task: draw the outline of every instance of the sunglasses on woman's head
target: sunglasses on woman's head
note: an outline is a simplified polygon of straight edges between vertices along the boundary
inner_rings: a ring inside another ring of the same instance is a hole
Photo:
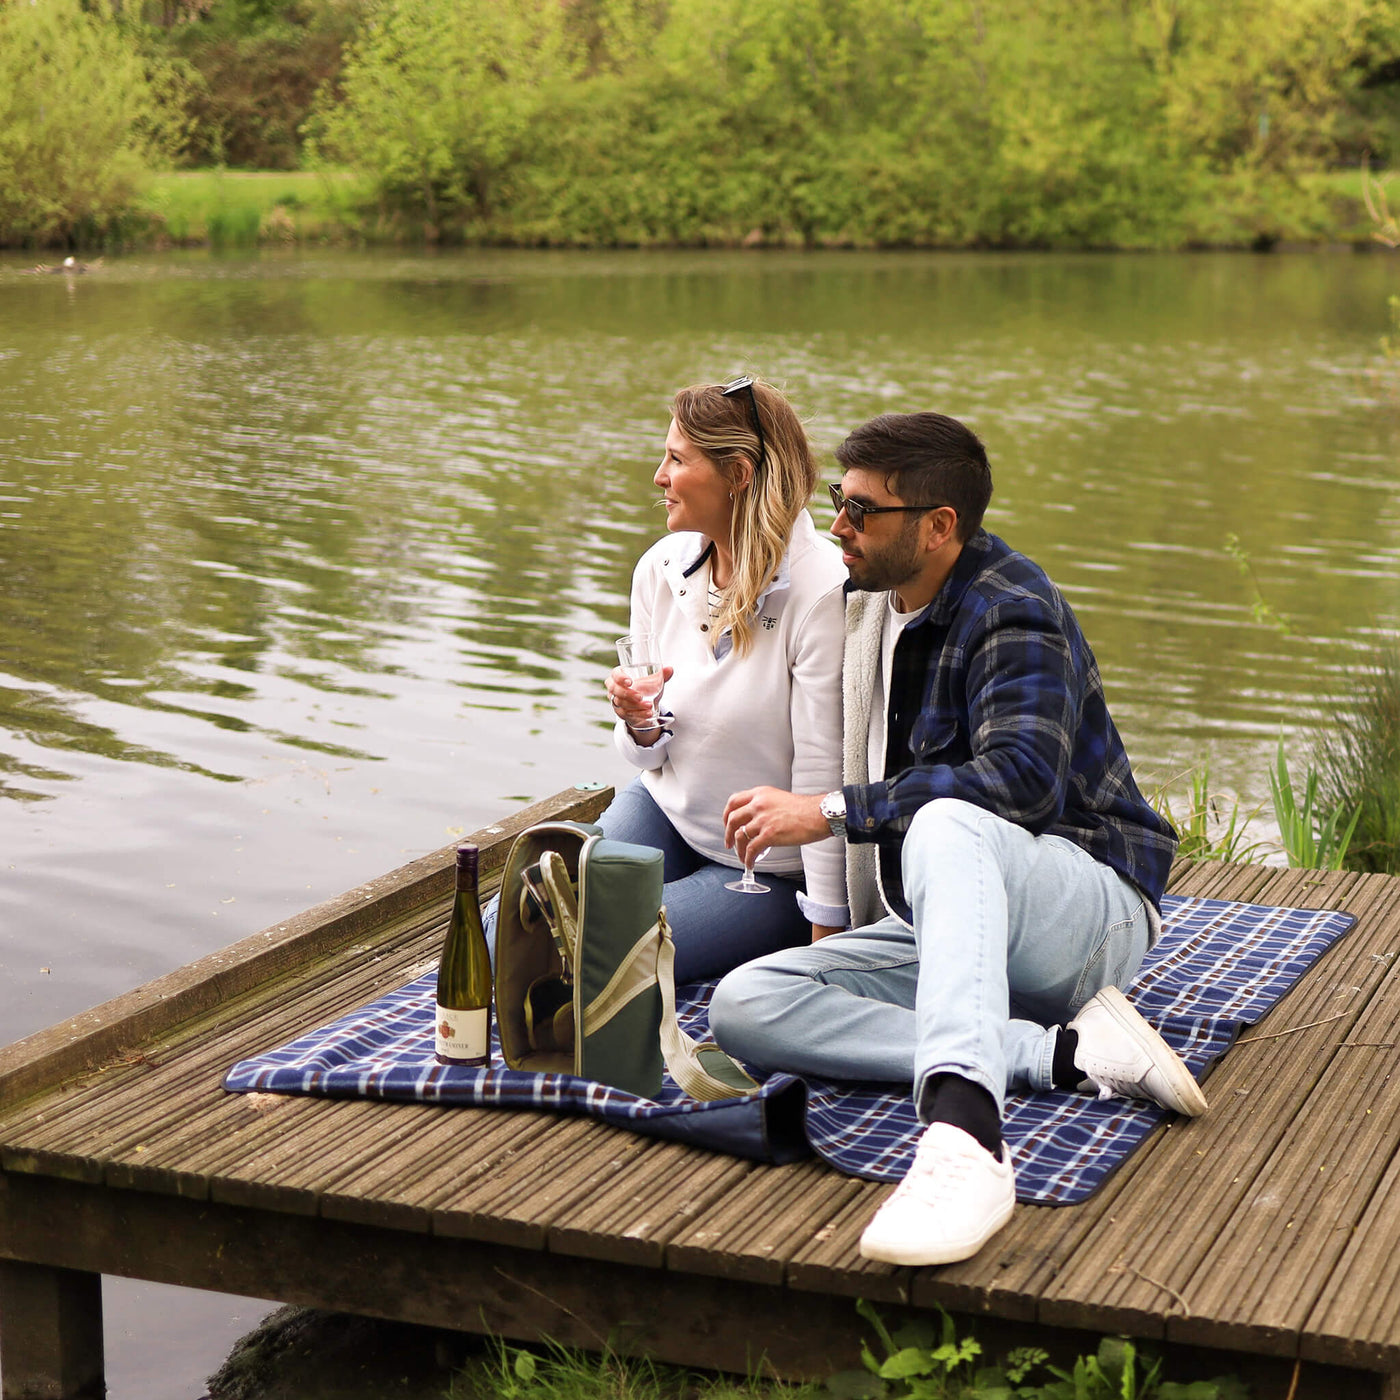
[[[914,512],[925,511],[940,508],[936,504],[922,505],[874,506],[865,504],[857,499],[847,498],[843,493],[839,485],[830,484],[828,488],[837,515],[844,509],[852,529],[858,532],[863,532],[866,516],[871,514]]]
[[[721,393],[726,398],[747,391],[752,423],[759,442],[759,456],[756,469],[766,462],[766,444],[761,424],[757,402],[753,387],[754,381],[751,376],[739,376],[722,385]]]

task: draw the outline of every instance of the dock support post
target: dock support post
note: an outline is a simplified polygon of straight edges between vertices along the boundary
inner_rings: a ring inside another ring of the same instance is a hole
[[[105,1391],[100,1274],[0,1259],[0,1385],[4,1400],[100,1400]]]

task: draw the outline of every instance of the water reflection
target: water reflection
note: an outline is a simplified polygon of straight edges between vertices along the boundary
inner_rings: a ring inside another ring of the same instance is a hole
[[[998,483],[990,524],[1046,564],[1083,616],[1138,766],[1150,779],[1212,754],[1216,775],[1258,794],[1264,755],[1396,617],[1396,409],[1375,369],[1392,266],[1381,257],[1012,257],[336,253],[116,260],[74,287],[0,266],[0,616],[0,815],[14,830],[15,869],[0,898],[28,929],[54,920],[42,863],[58,843],[79,857],[109,841],[135,788],[152,845],[249,903],[236,933],[349,883],[575,777],[617,777],[598,677],[624,624],[631,563],[662,526],[650,481],[673,386],[752,365],[786,385],[825,447],[874,411],[930,405],[969,419],[989,441]],[[151,973],[227,937],[203,923],[203,892],[164,902],[140,861],[116,881],[143,915],[131,972]],[[122,973],[40,998],[6,1028],[124,986]],[[1257,590],[1290,634],[1251,617]],[[94,914],[70,890],[59,922]],[[1223,546],[1236,535],[1253,571],[1246,577]],[[29,956],[22,938],[0,978]]]

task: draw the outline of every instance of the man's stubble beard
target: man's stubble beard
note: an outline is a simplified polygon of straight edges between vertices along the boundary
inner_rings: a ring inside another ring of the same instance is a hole
[[[919,556],[918,539],[918,516],[908,519],[895,538],[873,554],[862,552],[858,566],[848,566],[851,586],[858,591],[889,591],[897,589],[917,577]]]

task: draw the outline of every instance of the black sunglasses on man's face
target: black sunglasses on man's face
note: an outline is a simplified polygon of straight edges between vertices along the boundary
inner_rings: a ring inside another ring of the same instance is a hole
[[[759,442],[759,456],[755,466],[756,471],[766,463],[766,444],[763,432],[756,398],[753,388],[754,379],[750,376],[739,376],[722,386],[722,396],[728,397],[747,391],[752,423]]]
[[[918,512],[940,508],[938,504],[887,506],[872,506],[844,495],[839,485],[830,484],[828,488],[837,515],[844,509],[852,529],[859,533],[864,531],[865,519],[867,515],[886,513]]]

